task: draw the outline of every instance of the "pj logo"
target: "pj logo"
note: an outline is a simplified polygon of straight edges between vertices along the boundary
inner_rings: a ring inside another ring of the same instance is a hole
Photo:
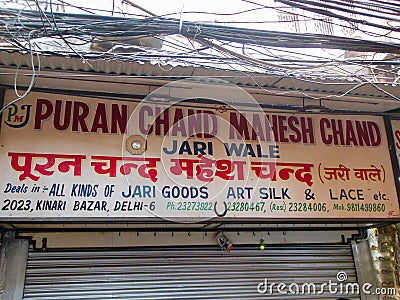
[[[4,121],[7,126],[14,128],[19,128],[23,127],[28,123],[30,115],[30,110],[32,105],[23,105],[19,108],[17,105],[13,104],[9,106],[8,111],[6,115],[6,120]]]

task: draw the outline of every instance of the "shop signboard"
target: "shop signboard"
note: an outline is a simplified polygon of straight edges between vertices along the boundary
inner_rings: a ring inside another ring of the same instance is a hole
[[[397,168],[397,174],[400,174],[400,168],[399,170],[400,162],[400,120],[398,119],[391,119],[391,123],[393,139],[393,143],[395,150],[397,161],[397,165],[393,168]],[[400,177],[398,177],[394,180],[400,181]]]
[[[33,92],[23,100],[9,106],[3,113],[1,127],[0,215],[3,220],[86,220],[163,219],[171,221],[193,222],[215,218],[226,219],[295,220],[352,220],[393,219],[399,217],[399,205],[383,118],[379,116],[294,113],[281,111],[261,111],[248,108],[234,109],[228,105],[183,103],[171,104],[146,101],[137,102]],[[13,99],[13,91],[7,90],[5,104]]]

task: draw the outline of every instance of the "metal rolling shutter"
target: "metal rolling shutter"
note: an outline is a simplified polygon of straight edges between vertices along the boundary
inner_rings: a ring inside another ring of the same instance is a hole
[[[236,246],[230,254],[223,253],[218,247],[197,247],[173,248],[157,247],[118,251],[113,250],[101,251],[48,251],[44,252],[30,251],[28,260],[24,295],[24,299],[145,299],[294,299],[335,299],[339,297],[326,293],[317,296],[271,295],[257,293],[257,285],[268,277],[268,282],[301,283],[307,282],[322,283],[331,280],[336,282],[336,276],[339,271],[345,271],[348,276],[347,282],[357,282],[351,247],[346,245],[295,245],[290,246],[267,246],[263,252],[257,246],[247,247]],[[356,297],[346,297],[350,299],[360,299]]]

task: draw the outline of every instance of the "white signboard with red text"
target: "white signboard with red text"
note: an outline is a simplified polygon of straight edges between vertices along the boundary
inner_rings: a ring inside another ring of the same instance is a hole
[[[1,128],[0,217],[4,219],[78,219],[89,220],[99,218],[162,218],[173,221],[210,219],[215,217],[249,219],[359,219],[363,220],[399,218],[399,205],[383,118],[376,116],[305,114],[247,110],[238,111],[224,105],[192,106],[186,103],[171,106],[146,102],[133,102],[32,92],[22,101],[8,107],[3,114]],[[7,90],[5,104],[12,100],[12,92]]]
[[[394,144],[396,151],[396,155],[398,163],[399,166],[400,162],[400,120],[392,119],[391,122],[392,131],[394,140]],[[400,178],[397,178],[397,180],[400,180]]]

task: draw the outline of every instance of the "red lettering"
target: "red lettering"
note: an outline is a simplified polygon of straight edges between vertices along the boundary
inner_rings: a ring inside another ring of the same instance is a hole
[[[371,145],[370,138],[369,139],[368,129],[366,121],[356,121],[356,130],[359,140],[359,145],[362,146],[364,145],[369,146]]]
[[[189,109],[188,112],[188,133],[189,137],[194,137],[194,136],[198,137],[202,137],[203,136],[202,131],[202,112],[201,110],[196,113],[191,109]]]
[[[272,115],[272,125],[271,127],[274,133],[274,136],[275,142],[280,142],[279,137],[279,131],[278,120],[278,116],[274,115]]]
[[[380,132],[379,127],[375,122],[369,121],[368,120],[367,125],[369,134],[371,142],[371,146],[373,146],[375,147],[380,145],[381,143],[381,136]]]
[[[289,141],[285,134],[286,134],[287,129],[286,120],[286,116],[278,116],[279,128],[279,142],[287,142]]]
[[[63,112],[62,107],[63,101],[59,100],[57,100],[55,106],[54,121],[54,125],[55,129],[60,130],[66,130],[70,126],[72,109],[72,101],[66,101],[65,106],[63,122],[61,125],[62,113]]]
[[[112,104],[112,108],[111,129],[111,133],[115,134],[122,133],[126,133],[126,129],[128,120],[128,106],[126,105],[121,105],[121,107],[117,104]],[[118,129],[119,127],[119,131],[118,133]]]
[[[261,141],[265,141],[265,136],[261,123],[260,117],[258,114],[254,114],[253,116],[252,131],[252,140],[255,140],[260,139]]]
[[[150,106],[141,106],[139,112],[139,129],[142,134],[148,135],[152,133],[153,131],[153,125],[148,124],[145,124],[146,118],[145,114],[146,112],[147,116],[151,117],[153,116],[153,112]]]
[[[88,117],[89,113],[89,107],[86,103],[82,102],[76,102],[74,103],[73,116],[72,131],[79,131],[79,127],[80,127],[82,132],[87,132],[89,131],[86,123],[86,118]]]
[[[396,148],[400,150],[400,130],[396,130],[395,132],[395,136],[397,140],[396,144]]]
[[[237,117],[238,113],[232,112],[230,114],[230,123],[231,125],[229,129],[229,138],[232,139],[236,139],[234,138],[241,139],[250,140],[250,137],[248,128],[248,124],[246,116],[243,114],[239,113],[239,121]]]
[[[331,128],[331,126],[329,120],[325,118],[322,118],[320,121],[320,126],[321,138],[324,144],[331,145],[333,140],[332,135],[327,133],[326,130]]]
[[[99,128],[104,133],[108,133],[109,131],[108,129],[107,116],[105,103],[99,103],[97,106],[96,112],[94,117],[92,126],[91,131],[92,132],[97,132]]]
[[[345,144],[349,146],[349,145],[354,144],[352,145],[356,146],[358,145],[357,141],[353,127],[352,122],[351,120],[346,120],[346,142]]]
[[[187,135],[184,121],[183,112],[181,108],[176,108],[175,110],[174,119],[172,127],[171,134],[173,136],[177,136],[177,133],[180,132],[181,136],[186,137]]]
[[[53,107],[51,102],[49,100],[43,99],[37,99],[37,103],[36,112],[35,116],[34,129],[41,129],[42,127],[42,121],[48,119],[51,115],[53,111]]]
[[[298,119],[294,116],[290,116],[288,119],[288,126],[294,133],[295,134],[290,134],[289,137],[290,141],[294,143],[299,143],[301,140],[301,133],[297,126],[300,123]]]
[[[169,110],[168,108],[164,109],[161,107],[156,107],[156,111],[155,128],[156,126],[155,134],[158,135],[166,136],[169,130]],[[163,131],[161,131],[161,127],[163,127]]]
[[[342,120],[339,120],[331,119],[332,129],[332,133],[335,146],[336,145],[343,145],[344,143],[344,138],[343,129]],[[337,126],[336,124],[337,121]]]
[[[213,112],[211,111],[205,110],[203,113],[204,118],[203,122],[204,126],[204,138],[212,138],[216,136],[218,131],[218,123],[217,118]],[[212,129],[210,129],[210,124],[212,124]],[[211,120],[211,121],[209,120],[210,118]]]
[[[265,137],[266,135],[265,140],[269,142],[273,140],[272,139],[276,140],[276,135],[275,131],[274,131],[269,119],[269,115],[266,115],[265,118],[265,130],[266,128]],[[274,138],[272,137],[271,136],[271,132],[274,132]],[[273,116],[272,116],[273,118],[275,117]]]
[[[15,115],[14,118],[14,122],[23,122],[24,117],[22,114],[21,116]]]
[[[300,121],[302,130],[303,143],[306,144],[308,143],[313,144],[315,143],[315,139],[313,127],[313,122],[312,118],[310,118],[300,117]]]

